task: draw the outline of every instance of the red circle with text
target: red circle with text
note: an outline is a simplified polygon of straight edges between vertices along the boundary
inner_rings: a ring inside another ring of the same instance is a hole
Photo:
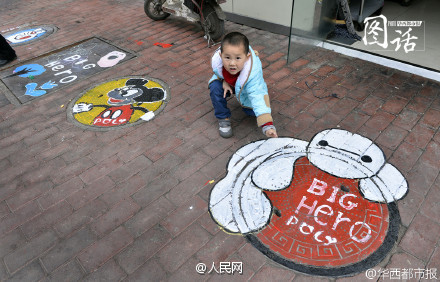
[[[305,156],[295,161],[293,181],[289,187],[281,191],[265,191],[266,196],[271,200],[273,206],[279,211],[278,215],[273,215],[268,226],[255,236],[272,251],[277,253],[282,257],[293,262],[318,267],[341,267],[364,260],[376,251],[383,243],[389,228],[389,214],[387,204],[383,204],[369,201],[360,194],[357,180],[339,178],[322,171],[311,164]]]

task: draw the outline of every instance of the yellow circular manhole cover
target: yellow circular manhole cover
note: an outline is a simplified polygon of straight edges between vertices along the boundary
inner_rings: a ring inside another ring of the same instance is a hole
[[[163,109],[170,98],[169,88],[165,83],[157,79],[142,77],[125,77],[103,83],[92,88],[83,93],[74,101],[70,104],[68,112],[69,116],[75,124],[90,129],[106,130],[128,126],[141,122],[151,120]]]

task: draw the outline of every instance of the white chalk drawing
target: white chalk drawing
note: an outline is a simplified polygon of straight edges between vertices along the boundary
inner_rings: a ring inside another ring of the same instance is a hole
[[[16,33],[10,35],[5,38],[12,44],[16,44],[21,43],[35,39],[41,36],[45,33],[47,32],[44,28],[38,27],[39,28],[34,28],[20,31]]]
[[[408,190],[408,183],[402,174],[392,165],[386,162],[383,151],[370,140],[362,136],[340,129],[327,129],[315,135],[310,143],[301,140],[290,138],[277,138],[257,141],[244,146],[234,153],[227,166],[227,175],[213,187],[210,197],[209,210],[214,220],[229,233],[235,233],[246,234],[259,231],[268,224],[274,211],[271,202],[263,191],[278,191],[288,188],[294,178],[295,161],[306,156],[312,165],[324,172],[339,178],[351,179],[359,183],[358,188],[361,195],[369,201],[383,203],[390,203],[403,198]],[[325,182],[315,179],[310,190],[317,195],[326,187]],[[300,230],[305,234],[310,234],[314,231],[308,226],[303,225]],[[290,217],[287,224],[294,224],[298,223],[298,218]],[[319,243],[321,233],[315,233],[315,238]],[[347,211],[355,206],[346,206]],[[326,240],[332,243],[333,237]]]
[[[117,51],[114,51],[110,52],[99,60],[97,63],[99,66],[105,68],[112,67],[122,60],[126,57],[126,54],[122,52]]]

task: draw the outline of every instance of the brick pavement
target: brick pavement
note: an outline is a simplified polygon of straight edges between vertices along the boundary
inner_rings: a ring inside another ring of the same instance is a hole
[[[224,176],[226,162],[235,150],[251,141],[263,138],[253,119],[244,116],[233,101],[235,137],[227,140],[219,139],[207,89],[210,56],[214,49],[207,49],[200,27],[172,17],[162,22],[153,22],[143,13],[143,1],[111,0],[2,1],[0,31],[28,24],[54,24],[60,29],[49,37],[31,44],[15,47],[19,57],[15,64],[37,57],[95,35],[136,53],[137,58],[76,83],[25,105],[14,106],[1,94],[0,102],[0,279],[14,281],[73,281],[77,280],[104,281],[124,280],[131,281],[203,281],[207,280],[300,281],[312,278],[283,267],[269,260],[241,237],[228,235],[219,229],[207,213],[207,204],[212,184],[205,185],[206,181]],[[422,78],[320,49],[313,49],[289,65],[285,63],[288,42],[287,37],[227,22],[226,31],[238,30],[248,35],[253,46],[260,52],[271,97],[274,119],[280,135],[309,140],[316,132],[326,128],[337,127],[361,134],[375,141],[384,151],[388,160],[402,171],[410,184],[410,193],[398,205],[402,220],[398,244],[377,268],[440,268],[440,160],[440,84]],[[147,75],[164,80],[171,88],[171,100],[163,112],[151,122],[115,131],[97,132],[83,130],[67,120],[65,105],[82,91],[105,80],[125,75]],[[221,261],[243,261],[243,275],[197,275],[195,265],[201,261],[209,265]],[[317,99],[305,85],[306,81],[315,83],[316,95],[338,94],[340,98]],[[175,43],[169,50],[154,46],[154,42]],[[348,279],[365,280],[365,272]],[[316,282],[330,279],[315,277]]]

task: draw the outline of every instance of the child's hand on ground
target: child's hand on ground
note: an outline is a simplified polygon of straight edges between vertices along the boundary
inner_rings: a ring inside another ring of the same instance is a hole
[[[268,129],[265,133],[267,137],[272,138],[276,138],[278,137],[277,133],[275,129]]]
[[[224,93],[223,98],[226,98],[227,94],[228,90],[232,95],[233,91],[230,85],[224,80],[223,81],[223,85]]]

